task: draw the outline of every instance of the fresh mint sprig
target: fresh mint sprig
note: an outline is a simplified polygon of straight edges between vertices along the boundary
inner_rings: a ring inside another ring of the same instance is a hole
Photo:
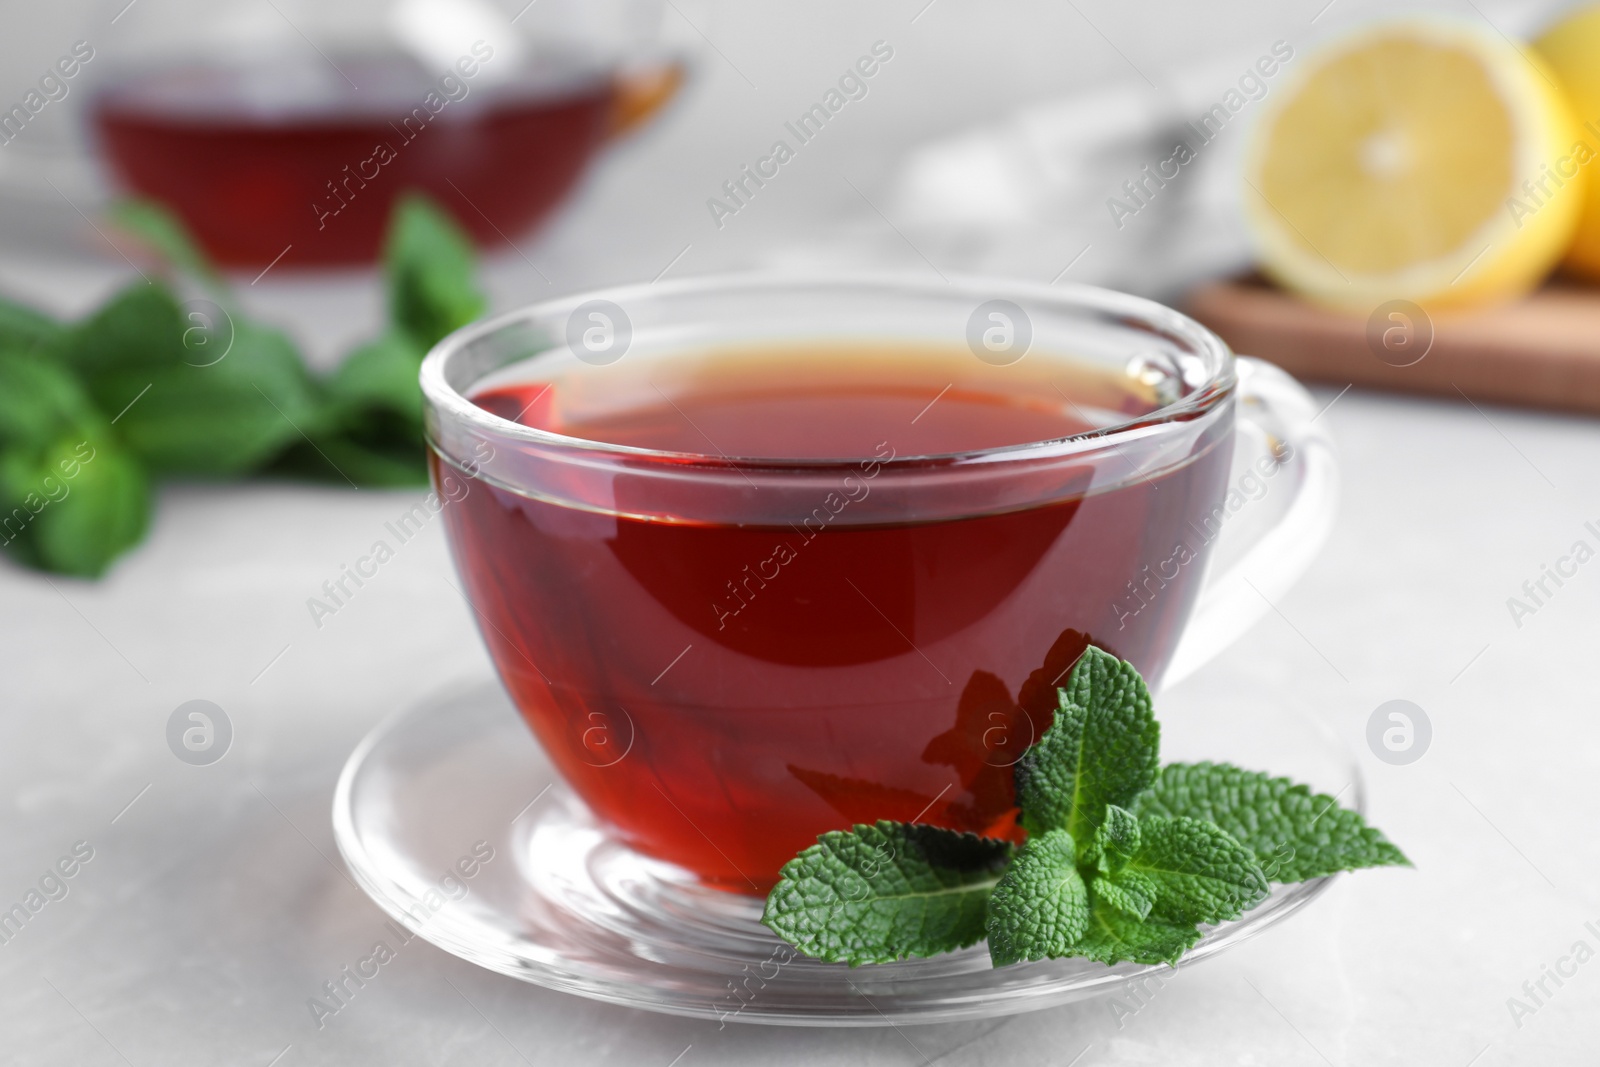
[[[1159,765],[1159,732],[1147,686],[1132,665],[1091,645],[1059,689],[1055,720],[1015,766],[1016,795],[1027,840],[1022,846],[927,825],[885,821],[827,833],[788,864],[767,900],[762,922],[811,957],[855,964],[935,955],[986,940],[995,966],[1071,956],[1104,962],[1175,963],[1202,937],[1201,926],[1235,919],[1268,897],[1271,882],[1287,883],[1370,866],[1410,864],[1401,851],[1354,812],[1287,780],[1216,763]]]
[[[925,825],[885,821],[821,835],[817,843],[786,865],[784,877],[769,895],[765,923],[806,954],[851,963],[886,962],[914,955],[931,955],[971,945],[984,938],[987,902],[1012,856],[1010,843]]]
[[[247,316],[218,272],[171,214],[154,204],[132,201],[113,210],[114,221],[149,247],[191,292],[197,289],[221,315],[197,315],[171,280],[136,282],[77,323],[65,323],[0,298],[0,548],[25,565],[82,576],[96,576],[145,535],[153,482],[165,478],[233,479],[255,474],[288,475],[362,486],[410,486],[425,483],[422,400],[417,377],[423,355],[441,336],[481,315],[486,303],[474,280],[474,252],[466,237],[444,213],[419,197],[407,197],[395,209],[384,253],[389,323],[379,338],[355,349],[330,376],[313,376],[290,337]]]

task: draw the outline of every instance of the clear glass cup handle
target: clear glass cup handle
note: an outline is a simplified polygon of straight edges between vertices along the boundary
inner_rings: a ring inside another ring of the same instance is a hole
[[[1278,367],[1252,357],[1238,357],[1236,450],[1228,490],[1214,528],[1215,544],[1202,594],[1162,680],[1164,687],[1177,683],[1222,651],[1272,608],[1312,562],[1330,532],[1337,509],[1339,482],[1334,446],[1325,424],[1318,425],[1319,409],[1306,389]]]

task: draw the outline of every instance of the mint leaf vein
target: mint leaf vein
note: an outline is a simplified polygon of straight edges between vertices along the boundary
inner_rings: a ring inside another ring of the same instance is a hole
[[[1216,824],[1253,851],[1271,882],[1292,883],[1348,870],[1385,865],[1411,865],[1405,855],[1357,813],[1339,806],[1336,799],[1287,780],[1221,763],[1202,762],[1193,764],[1175,763],[1165,767],[1150,790],[1139,797],[1134,809],[1142,816],[1188,817]]]
[[[1031,833],[1064,828],[1076,841],[1089,842],[1109,805],[1128,806],[1155,780],[1158,772],[1159,727],[1154,718],[1149,691],[1133,666],[1098,648],[1089,647],[1074,667],[1065,686],[1060,689],[1056,720],[1016,765],[1016,786],[1023,824]]]
[[[887,962],[912,956],[927,956],[972,945],[983,938],[990,891],[999,881],[1013,852],[1010,843],[925,825],[881,821],[875,825],[856,825],[852,830],[827,832],[783,868],[781,880],[769,895],[762,922],[795,947],[819,959],[857,964]]]

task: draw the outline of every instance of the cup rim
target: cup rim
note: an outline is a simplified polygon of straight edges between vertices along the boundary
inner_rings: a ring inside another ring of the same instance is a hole
[[[487,433],[563,451],[597,454],[617,459],[739,469],[813,469],[855,466],[862,458],[743,457],[647,448],[576,437],[533,427],[490,413],[447,382],[445,370],[451,358],[474,342],[517,323],[571,309],[594,299],[625,305],[626,301],[647,298],[655,300],[717,292],[737,293],[809,286],[913,292],[984,300],[1001,298],[1110,312],[1180,337],[1215,360],[1215,367],[1202,384],[1187,395],[1157,409],[1114,424],[1060,437],[959,452],[902,455],[878,461],[889,467],[1006,461],[1108,446],[1114,448],[1138,432],[1205,412],[1234,392],[1238,382],[1233,351],[1217,334],[1186,314],[1154,300],[1098,286],[1075,283],[1057,285],[951,273],[943,283],[907,273],[763,270],[698,275],[663,283],[645,282],[582,290],[535,303],[458,328],[435,344],[423,360],[419,378],[425,401],[443,415]]]

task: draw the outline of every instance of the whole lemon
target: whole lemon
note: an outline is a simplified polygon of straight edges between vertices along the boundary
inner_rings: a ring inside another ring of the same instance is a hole
[[[1600,157],[1600,5],[1590,5],[1580,9],[1556,24],[1535,42],[1535,47],[1551,68],[1565,91],[1572,111],[1581,126],[1579,137],[1587,150],[1583,167],[1589,174],[1578,229],[1564,261],[1568,268],[1591,277],[1600,278],[1600,168],[1589,162]]]

